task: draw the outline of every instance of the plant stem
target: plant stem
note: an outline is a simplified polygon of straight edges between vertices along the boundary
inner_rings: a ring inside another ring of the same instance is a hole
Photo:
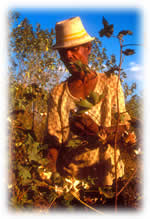
[[[92,207],[86,203],[81,200],[72,190],[71,193],[80,203],[81,203],[92,210],[98,213],[98,214],[102,214],[100,215],[104,214],[104,213]]]
[[[21,201],[22,197],[28,192],[30,188],[27,188],[26,190],[21,193],[18,197],[19,201]]]
[[[122,42],[120,38],[120,56],[119,71],[118,75],[117,88],[117,109],[118,115],[116,128],[115,141],[115,151],[114,155],[115,171],[115,211],[117,211],[117,198],[118,200],[117,192],[118,188],[117,181],[117,159],[116,155],[117,149],[117,144],[118,136],[119,124],[120,114],[119,103],[118,90],[119,86],[120,76],[122,61]]]
[[[33,99],[32,106],[33,115],[32,128],[33,132],[34,131],[34,127],[35,117],[35,113],[34,115],[35,111],[35,101]]]
[[[136,167],[135,169],[131,175],[126,183],[117,194],[117,198],[120,194],[127,186],[132,179],[135,174],[137,170]]]
[[[57,198],[56,196],[52,201],[49,206],[50,209]]]

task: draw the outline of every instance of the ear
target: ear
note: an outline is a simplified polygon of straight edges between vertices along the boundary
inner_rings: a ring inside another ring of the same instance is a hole
[[[92,45],[90,41],[89,43],[87,43],[88,54],[90,54],[91,53]]]

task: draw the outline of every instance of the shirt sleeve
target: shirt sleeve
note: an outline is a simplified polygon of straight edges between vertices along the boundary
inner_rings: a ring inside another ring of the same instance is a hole
[[[47,123],[48,135],[52,137],[53,137],[54,140],[56,144],[61,144],[62,142],[62,131],[60,115],[60,109],[58,102],[59,104],[59,97],[58,93],[59,89],[55,88],[57,89],[52,90],[52,92],[50,94],[48,104],[48,119]]]

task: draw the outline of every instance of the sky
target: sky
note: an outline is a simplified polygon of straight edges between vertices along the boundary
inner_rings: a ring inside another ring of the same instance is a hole
[[[35,29],[37,23],[40,23],[42,29],[47,29],[55,28],[55,23],[75,16],[80,16],[80,17],[85,28],[90,35],[96,37],[100,39],[102,43],[102,47],[106,48],[106,52],[108,56],[114,54],[117,60],[117,64],[119,64],[119,58],[120,48],[118,39],[114,38],[105,38],[107,37],[99,38],[99,32],[103,27],[102,21],[103,15],[109,24],[114,24],[114,35],[116,35],[122,30],[129,30],[133,32],[133,35],[129,35],[124,37],[124,44],[142,44],[142,29],[141,25],[142,17],[141,11],[137,9],[125,8],[127,9],[118,9],[120,8],[114,9],[90,8],[83,7],[81,8],[45,8],[41,9],[29,8],[14,8],[13,10],[19,12],[21,16],[20,20],[27,18]],[[143,71],[142,54],[142,50],[141,46],[125,47],[127,48],[135,49],[136,54],[130,56],[126,56],[123,63],[122,67],[126,72],[128,76],[127,79],[128,84],[130,85],[134,82],[136,82],[137,86],[136,92],[139,93],[143,90]]]

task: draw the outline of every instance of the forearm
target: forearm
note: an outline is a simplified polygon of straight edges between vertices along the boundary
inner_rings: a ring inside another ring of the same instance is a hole
[[[56,171],[56,164],[59,153],[60,148],[61,146],[58,142],[57,138],[54,136],[50,136],[52,135],[47,134],[45,138],[45,142],[44,140],[45,144],[49,145],[48,146],[47,155],[48,161],[49,159],[49,163],[48,165],[51,171],[54,172]]]
[[[52,172],[56,172],[56,164],[59,152],[58,149],[54,148],[50,148],[48,151],[48,153],[47,157],[49,161],[49,164],[48,165],[50,169]]]
[[[59,152],[58,149],[54,148],[49,148],[47,158],[48,156],[48,159],[52,161],[54,163],[56,163],[58,156]]]

